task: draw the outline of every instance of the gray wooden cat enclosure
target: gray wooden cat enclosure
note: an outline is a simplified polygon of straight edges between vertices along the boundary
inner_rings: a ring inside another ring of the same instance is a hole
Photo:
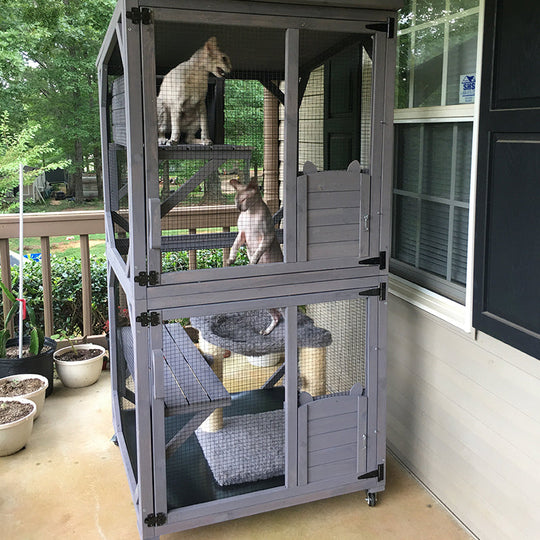
[[[386,296],[390,208],[394,58],[394,13],[399,1],[195,1],[156,0],[143,3],[119,1],[98,58],[105,193],[114,426],[131,489],[142,539],[363,489],[371,506],[385,486],[385,390]],[[238,233],[234,185],[256,182],[273,218],[265,233],[278,238],[284,260],[250,265],[245,250],[229,262],[230,249]],[[189,60],[180,82],[203,76],[202,108],[192,108],[201,90],[167,86],[171,69]],[[186,105],[180,116],[179,139],[162,114],[175,91]],[[270,308],[281,315],[271,334],[260,335],[271,319]]]

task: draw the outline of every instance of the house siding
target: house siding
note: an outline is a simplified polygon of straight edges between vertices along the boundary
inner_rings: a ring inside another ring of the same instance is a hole
[[[536,538],[540,527],[540,362],[483,334],[475,338],[394,296],[389,298],[388,383],[388,447],[474,534],[481,538]]]

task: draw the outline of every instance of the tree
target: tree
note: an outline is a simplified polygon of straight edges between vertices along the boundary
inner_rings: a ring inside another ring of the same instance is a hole
[[[96,170],[100,170],[100,156],[96,151],[99,146],[99,117],[95,60],[115,4],[114,0],[34,0],[30,3],[26,0],[4,0],[0,21],[0,86],[4,94],[0,100],[0,109],[10,111],[10,129],[14,132],[27,126],[42,126],[34,135],[34,142],[39,145],[51,140],[56,154],[47,156],[49,160],[67,159],[71,162],[70,175],[72,191],[76,198],[82,198],[82,172],[84,163],[92,163]]]
[[[34,141],[34,137],[40,129],[40,125],[28,126],[18,130],[17,135],[11,131],[9,125],[9,115],[6,111],[0,115],[0,194],[19,185],[19,168],[21,163],[27,166],[24,175],[24,184],[33,182],[37,176],[47,170],[65,166],[64,162],[52,162],[47,157],[53,154],[52,141],[37,145]]]

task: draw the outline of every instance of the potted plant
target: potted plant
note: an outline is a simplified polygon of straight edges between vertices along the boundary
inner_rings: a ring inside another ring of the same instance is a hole
[[[58,350],[54,353],[54,358],[58,375],[64,386],[71,388],[78,388],[92,385],[97,381],[101,373],[103,365],[103,358],[106,352],[105,348],[97,344],[87,343],[73,344],[68,338],[70,345]]]
[[[13,304],[8,314],[4,319],[4,327],[0,331],[0,377],[25,374],[38,374],[47,378],[48,384],[46,391],[46,397],[53,392],[53,354],[56,349],[56,341],[44,335],[44,331],[38,326],[34,309],[30,304],[26,303],[26,319],[27,335],[23,335],[23,352],[19,357],[18,337],[10,338],[9,324],[19,307],[19,303],[13,292],[0,281],[0,285],[6,296]]]
[[[33,422],[37,409],[36,405],[33,401],[23,398],[0,398],[0,457],[10,455],[22,449],[27,443],[32,432]]]
[[[0,379],[0,397],[19,397],[29,399],[35,403],[37,408],[34,419],[38,418],[43,408],[47,389],[49,384],[47,378],[38,374],[23,374],[8,376]]]

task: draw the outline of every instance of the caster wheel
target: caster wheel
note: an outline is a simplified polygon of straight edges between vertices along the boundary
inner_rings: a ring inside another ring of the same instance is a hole
[[[113,435],[111,439],[110,439],[113,444],[117,446],[119,446],[118,440],[116,435],[117,434]]]
[[[377,494],[375,493],[367,493],[366,500],[368,504],[369,507],[373,507],[376,506],[377,502]]]

